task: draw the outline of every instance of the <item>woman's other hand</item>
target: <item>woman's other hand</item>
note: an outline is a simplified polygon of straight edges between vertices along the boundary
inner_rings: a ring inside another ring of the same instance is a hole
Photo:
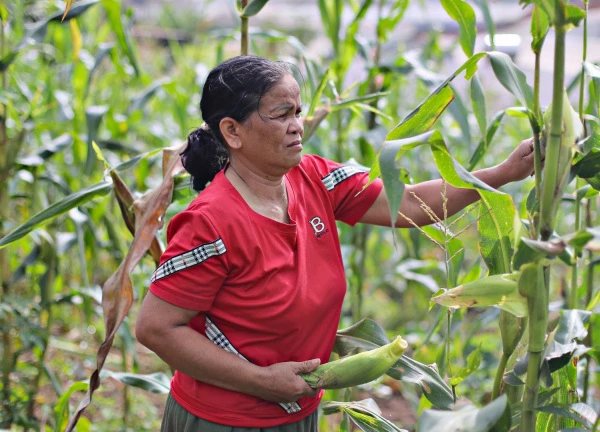
[[[519,146],[509,155],[507,159],[498,166],[499,170],[506,179],[505,183],[509,182],[522,180],[533,174],[534,170],[534,149],[533,151],[534,141],[532,137],[521,142]]]
[[[298,374],[311,372],[320,365],[320,359],[313,359],[302,362],[289,362],[277,363],[264,368],[265,376],[263,382],[263,389],[258,396],[263,399],[274,402],[294,402],[303,397],[316,397],[319,390],[313,389]]]

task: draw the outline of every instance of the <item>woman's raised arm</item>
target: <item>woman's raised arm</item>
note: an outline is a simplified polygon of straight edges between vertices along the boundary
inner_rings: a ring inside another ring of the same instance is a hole
[[[532,144],[534,139],[529,139],[522,142],[509,156],[506,160],[497,166],[476,171],[471,173],[476,177],[493,188],[497,188],[508,183],[524,179],[533,172],[534,156]],[[420,198],[427,206],[431,208],[438,218],[443,219],[442,180],[438,179],[412,185],[406,185],[399,212],[412,220],[419,226],[429,225],[434,221],[421,209],[419,200],[413,194]],[[446,193],[447,199],[447,216],[449,217],[479,199],[478,191],[458,188],[447,185]],[[360,222],[384,226],[391,226],[390,211],[385,189],[382,190],[377,199],[361,219]],[[395,226],[401,228],[413,227],[405,218],[398,213]]]

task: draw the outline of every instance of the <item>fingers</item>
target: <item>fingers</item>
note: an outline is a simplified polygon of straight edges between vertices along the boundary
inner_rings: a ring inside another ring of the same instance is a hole
[[[310,360],[298,363],[298,366],[297,373],[306,373],[311,372],[317,368],[320,364],[320,360],[321,359],[318,358]]]

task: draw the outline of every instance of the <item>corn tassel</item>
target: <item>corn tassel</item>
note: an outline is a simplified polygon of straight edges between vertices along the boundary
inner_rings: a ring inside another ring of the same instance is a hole
[[[402,337],[398,336],[395,340],[388,344],[376,349],[364,352],[321,365],[312,372],[300,375],[312,388],[333,389],[340,389],[355,386],[373,381],[382,375],[387,371],[396,363],[408,346],[408,344]]]

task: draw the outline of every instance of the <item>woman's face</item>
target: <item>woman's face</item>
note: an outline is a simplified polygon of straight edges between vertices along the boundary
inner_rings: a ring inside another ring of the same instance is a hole
[[[295,79],[290,75],[286,75],[273,87],[263,95],[258,110],[252,114],[243,124],[239,134],[242,145],[239,152],[241,156],[263,171],[268,175],[282,175],[300,163],[302,147],[303,125],[300,115],[301,109],[300,89]]]

